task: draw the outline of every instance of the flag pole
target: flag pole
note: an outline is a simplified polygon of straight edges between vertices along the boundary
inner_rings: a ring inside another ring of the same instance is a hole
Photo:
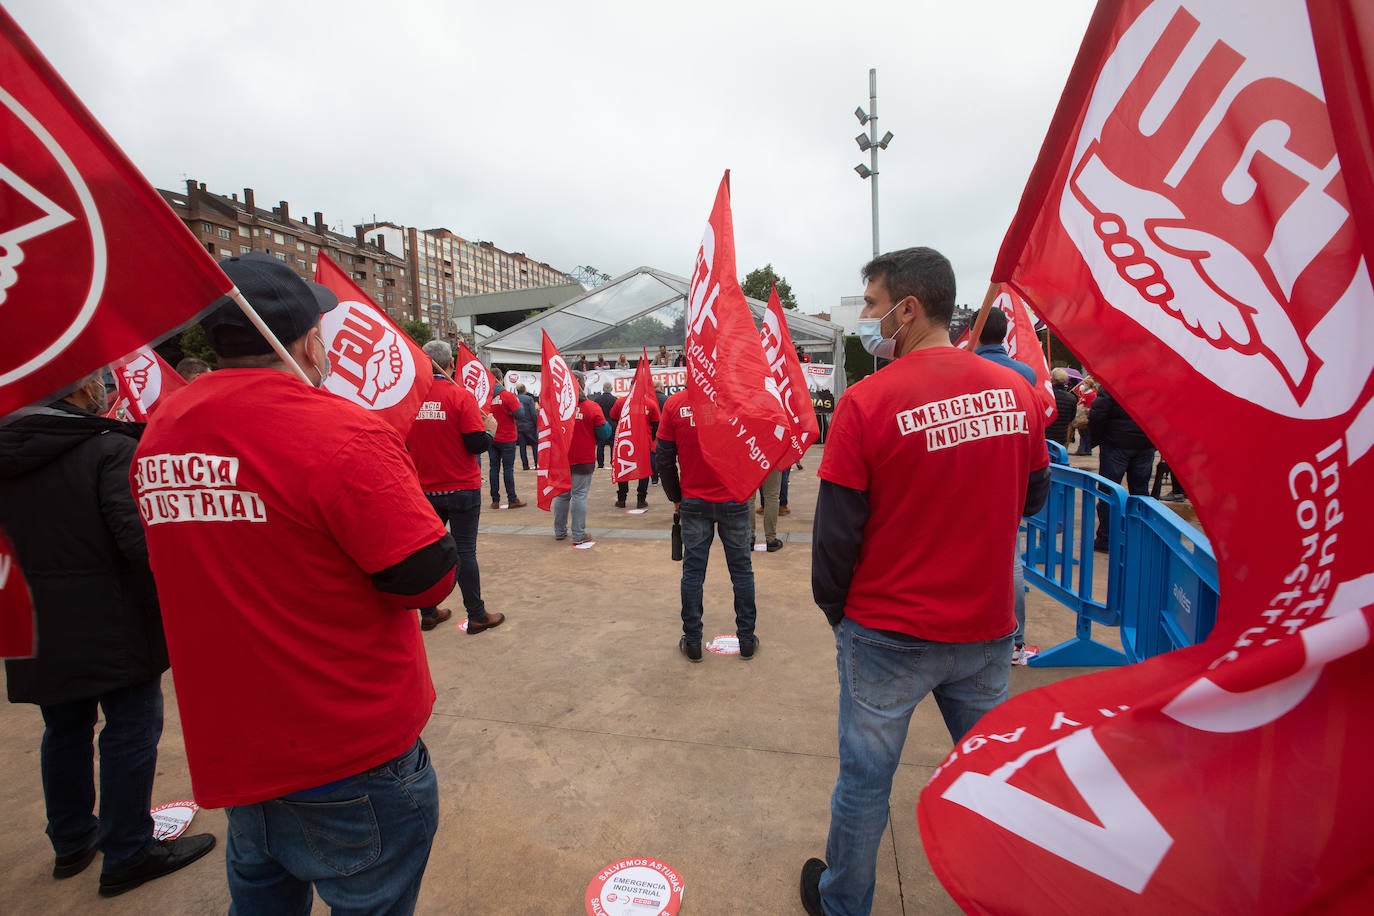
[[[244,314],[271,346],[272,350],[306,383],[314,386],[301,367],[285,348],[273,332],[269,329],[255,310],[244,297],[236,286],[227,294],[239,307]]]
[[[969,352],[973,353],[979,345],[978,341],[990,307],[997,295],[1000,284],[991,282],[976,318],[970,330],[969,343]]]

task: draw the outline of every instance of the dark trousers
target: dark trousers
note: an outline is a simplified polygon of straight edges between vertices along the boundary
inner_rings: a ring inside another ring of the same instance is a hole
[[[490,468],[489,469],[491,496],[493,502],[498,502],[500,493],[500,480],[503,476],[508,503],[517,501],[514,473],[514,465],[516,449],[516,440],[507,442],[493,442],[489,449]]]
[[[40,706],[45,725],[40,761],[48,821],[47,832],[57,856],[77,852],[97,840],[104,856],[102,869],[107,873],[140,862],[153,846],[153,821],[150,813],[158,743],[163,729],[163,702],[159,677],[87,699]],[[93,739],[98,709],[104,713],[106,722],[99,735],[100,765],[99,817],[94,814],[96,802]]]
[[[537,469],[537,435],[534,431],[518,433],[517,441],[522,470],[530,470],[532,464]]]
[[[649,478],[639,478],[637,482],[637,497],[638,501],[643,502],[647,500],[647,494],[649,486]],[[629,485],[629,481],[622,481],[617,484],[617,498],[619,502],[625,502],[628,496]]]
[[[1138,449],[1123,449],[1105,445],[1099,445],[1099,476],[1115,483],[1120,483],[1125,479],[1128,491],[1132,495],[1147,495],[1155,456],[1154,448]],[[1105,502],[1099,501],[1097,508],[1098,522],[1096,542],[1099,546],[1108,544],[1107,528],[1110,512]]]
[[[481,506],[481,489],[473,489],[426,495],[442,522],[448,525],[457,548],[458,560],[456,577],[468,618],[480,620],[485,618],[486,612],[481,593],[480,576],[476,553],[476,548]],[[421,608],[422,617],[437,617],[438,607]]]

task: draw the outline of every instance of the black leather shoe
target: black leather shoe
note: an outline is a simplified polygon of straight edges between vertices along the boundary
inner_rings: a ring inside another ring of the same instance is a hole
[[[822,874],[828,867],[822,859],[812,858],[806,861],[801,872],[800,883],[800,893],[802,905],[808,916],[825,916],[819,889],[819,881]]]
[[[684,635],[680,640],[679,645],[679,649],[691,662],[700,662],[702,659],[702,649],[700,641],[692,642]]]
[[[740,654],[743,659],[751,659],[755,654],[759,645],[759,639],[755,636],[753,637],[738,637],[740,650]]]
[[[784,542],[777,538],[768,538],[766,541],[766,552],[776,552],[782,549],[784,545]]]
[[[648,508],[648,504],[647,499],[641,499],[637,501],[636,506],[637,509],[644,509]]]
[[[176,871],[194,862],[211,851],[215,847],[216,839],[212,834],[202,834],[165,841],[156,841],[148,855],[138,864],[117,871],[101,873],[98,895],[104,897],[113,897],[133,889],[145,883]]]
[[[98,851],[98,842],[92,842],[89,846],[75,852],[56,856],[52,876],[57,879],[63,879],[75,876],[85,870],[93,860]]]

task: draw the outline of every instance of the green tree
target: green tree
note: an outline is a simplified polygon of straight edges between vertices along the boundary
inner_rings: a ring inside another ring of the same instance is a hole
[[[413,339],[417,344],[422,345],[431,340],[433,336],[431,326],[424,322],[416,320],[403,320],[400,324],[405,333]]]
[[[202,360],[214,368],[218,368],[217,356],[209,345],[207,336],[201,324],[195,323],[186,328],[180,336],[179,345],[183,357],[194,357]]]
[[[765,267],[756,269],[747,274],[740,284],[745,296],[765,302],[768,301],[771,287],[776,284],[778,296],[784,308],[797,309],[798,305],[789,283],[775,271],[770,262]]]

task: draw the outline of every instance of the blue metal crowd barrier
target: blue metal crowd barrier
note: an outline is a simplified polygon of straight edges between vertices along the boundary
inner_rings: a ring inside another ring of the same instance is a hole
[[[1076,636],[1031,658],[1029,664],[1036,667],[1109,666],[1135,662],[1204,640],[1215,622],[1219,586],[1215,559],[1207,538],[1153,498],[1128,495],[1120,485],[1067,465],[1067,450],[1051,441],[1051,486],[1045,507],[1034,517],[1023,520],[1024,542],[1023,558],[1026,582],[1062,603],[1077,615]],[[1124,652],[1092,639],[1093,624],[1119,628]],[[1094,552],[1099,505],[1106,506],[1107,553]],[[1100,568],[1106,571],[1105,588],[1093,588]]]

